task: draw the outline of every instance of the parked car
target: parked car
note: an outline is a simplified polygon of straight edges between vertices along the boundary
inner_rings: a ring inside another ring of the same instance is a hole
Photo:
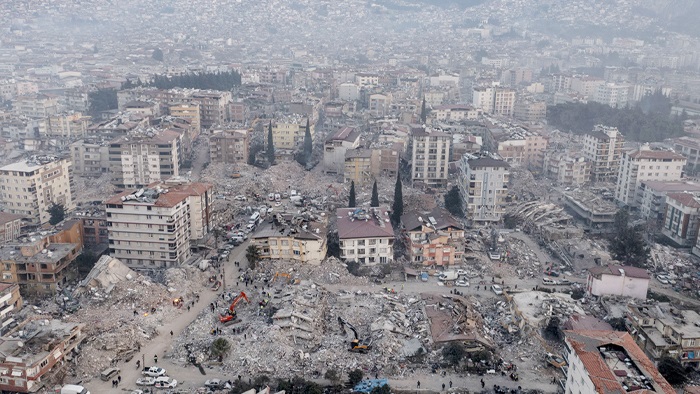
[[[542,279],[542,283],[545,285],[554,285],[558,283],[556,281],[552,279],[547,277],[543,277]]]
[[[565,278],[563,278],[559,280],[559,284],[566,285],[568,285],[572,283],[569,279]]]
[[[495,284],[491,286],[492,291],[497,295],[501,295],[503,294],[503,290],[501,286],[496,284]]]
[[[154,387],[159,388],[175,388],[177,385],[177,381],[174,379],[170,377],[165,376],[161,376],[156,379]]]
[[[152,386],[155,384],[156,380],[156,378],[154,377],[144,377],[137,379],[136,384],[136,385],[141,386]]]
[[[656,277],[659,282],[663,284],[669,284],[669,278],[665,275],[661,274],[657,274]]]
[[[465,280],[457,280],[455,284],[456,286],[461,287],[469,287],[469,282]]]
[[[205,387],[206,387],[213,390],[219,390],[227,388],[228,385],[230,389],[230,385],[226,382],[219,379],[210,379],[205,382]]]

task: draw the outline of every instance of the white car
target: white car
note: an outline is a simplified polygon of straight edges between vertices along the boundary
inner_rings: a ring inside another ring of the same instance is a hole
[[[143,394],[145,393],[141,390],[134,390],[129,393],[131,394]]]
[[[234,197],[234,200],[239,201],[245,201],[248,199],[244,196],[242,195],[238,195]]]
[[[175,379],[168,377],[163,376],[156,379],[154,386],[157,388],[174,388],[177,386],[177,382]]]
[[[459,287],[469,287],[469,282],[464,280],[459,280],[457,281],[456,281],[455,285]]]
[[[152,386],[155,384],[156,380],[156,378],[152,377],[144,377],[137,379],[136,384],[136,385],[141,386]]]
[[[669,280],[667,276],[666,275],[658,274],[657,277],[657,279],[660,283],[665,284],[669,284]]]
[[[492,291],[497,295],[501,295],[503,294],[503,290],[501,286],[495,284],[491,286]]]

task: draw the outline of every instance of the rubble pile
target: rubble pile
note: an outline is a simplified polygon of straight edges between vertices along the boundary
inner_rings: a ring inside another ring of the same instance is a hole
[[[76,203],[86,203],[94,201],[103,201],[105,197],[114,195],[116,189],[111,182],[111,174],[106,173],[97,178],[92,178],[77,176],[73,176],[74,190],[81,192],[75,193]]]
[[[243,288],[251,303],[239,303],[236,309],[238,322],[227,326],[219,322],[219,314],[223,312],[221,305],[213,314],[210,308],[201,314],[175,341],[169,357],[184,364],[188,363],[191,355],[200,362],[219,365],[215,360],[209,360],[209,349],[213,340],[220,336],[227,338],[232,345],[229,353],[220,365],[220,369],[228,374],[265,374],[281,377],[291,377],[310,373],[314,376],[321,376],[328,368],[348,372],[353,369],[360,368],[394,374],[403,373],[396,367],[397,361],[414,354],[416,349],[427,341],[428,328],[421,300],[388,293],[384,290],[372,293],[329,290],[323,286],[307,280],[295,281],[293,275],[290,281],[278,279],[265,289]],[[350,342],[355,336],[351,330],[339,324],[339,317],[352,324],[361,340],[371,340],[371,349],[367,353],[349,352]],[[338,283],[352,283],[341,278]],[[223,331],[215,336],[217,328]],[[321,278],[311,273],[311,278]],[[346,273],[340,276],[352,277]]]
[[[261,264],[257,271],[258,278],[262,281],[273,279],[276,273],[287,273],[292,277],[300,280],[306,278],[313,278],[314,282],[320,284],[330,284],[353,285],[361,286],[369,284],[369,278],[362,276],[354,276],[349,274],[345,263],[334,257],[328,257],[319,265],[300,265],[289,261],[277,260],[268,260]]]
[[[141,344],[160,334],[158,328],[166,322],[186,310],[185,303],[191,302],[210,274],[191,267],[170,268],[164,272],[165,284],[158,283],[125,267],[120,261],[104,255],[74,293],[82,308],[65,317],[67,321],[85,324],[86,339],[82,345],[81,355],[76,360],[75,375],[82,379],[89,379],[99,374],[103,369],[121,360],[128,361],[139,351]],[[181,303],[175,302],[176,299],[185,301]]]

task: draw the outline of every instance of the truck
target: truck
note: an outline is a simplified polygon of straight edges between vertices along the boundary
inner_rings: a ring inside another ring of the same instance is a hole
[[[458,279],[459,277],[458,273],[454,271],[445,271],[438,276],[439,281],[453,281]]]
[[[60,394],[90,394],[90,390],[89,392],[85,387],[78,385],[69,384],[63,386],[60,391]]]
[[[144,367],[142,371],[142,375],[153,377],[158,377],[163,376],[166,374],[166,370],[162,368],[154,366],[150,367]]]

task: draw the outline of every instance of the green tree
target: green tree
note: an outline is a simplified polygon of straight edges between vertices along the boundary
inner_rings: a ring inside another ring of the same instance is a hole
[[[359,382],[361,382],[364,376],[363,371],[359,369],[354,369],[356,370],[351,371],[348,376],[350,385],[352,387],[356,386]]]
[[[311,163],[313,147],[313,142],[310,130],[310,122],[308,117],[307,119],[304,140],[304,165],[308,166]]]
[[[444,196],[445,208],[453,215],[457,217],[464,217],[461,198],[457,186],[453,186]]]
[[[333,369],[328,369],[324,375],[324,378],[331,382],[332,385],[338,385],[338,384],[340,380],[340,376],[337,370]]]
[[[619,331],[627,331],[626,322],[625,324],[625,319],[621,317],[617,317],[615,318],[611,318],[608,322],[613,328],[614,330]]]
[[[680,385],[686,382],[688,376],[685,370],[679,360],[675,358],[668,356],[663,356],[658,362],[657,368],[659,372],[670,384],[675,385]]]
[[[623,208],[616,213],[614,223],[616,231],[610,242],[609,247],[612,257],[626,265],[630,265],[638,267],[645,267],[650,257],[650,250],[647,246],[643,238],[643,233],[644,229],[642,225],[634,226],[629,226],[629,212]]]
[[[256,268],[258,262],[261,258],[259,248],[255,245],[249,245],[246,250],[246,259],[248,260],[249,264],[249,268],[253,270]]]
[[[422,102],[420,117],[422,123],[425,124],[427,119],[427,114],[428,114],[426,106],[426,100],[424,95]]]
[[[52,205],[46,210],[50,215],[49,224],[54,225],[58,224],[65,219],[65,207],[61,204],[52,203]]]
[[[229,352],[230,348],[230,344],[226,338],[220,337],[213,341],[210,347],[210,352],[211,356],[217,359],[217,360],[222,361],[223,357]]]
[[[391,394],[391,390],[389,386],[386,384],[383,385],[378,387],[374,387],[371,391],[370,394]]]
[[[402,183],[399,175],[397,175],[395,187],[394,198],[392,207],[392,211],[391,218],[392,222],[395,226],[399,224],[403,213],[403,208],[404,206],[402,192]]]
[[[454,366],[458,365],[463,358],[465,354],[465,350],[463,345],[459,342],[449,342],[442,350],[443,357],[445,361]]]
[[[212,230],[212,234],[215,240],[215,245],[216,249],[218,249],[221,238],[225,235],[225,233],[222,228],[218,227],[216,227]]]
[[[88,93],[89,113],[93,116],[97,116],[100,112],[108,110],[117,109],[118,107],[117,91],[114,89],[100,89]]]
[[[275,153],[273,137],[272,126],[272,121],[269,122],[268,130],[267,153],[266,151],[268,160],[271,165],[275,163]]]
[[[348,207],[351,208],[355,208],[356,206],[356,197],[355,186],[354,181],[351,181],[351,185],[349,195],[349,200]]]
[[[378,194],[377,183],[376,178],[373,184],[371,199],[371,203],[370,206],[373,207],[379,207],[379,199]]]

